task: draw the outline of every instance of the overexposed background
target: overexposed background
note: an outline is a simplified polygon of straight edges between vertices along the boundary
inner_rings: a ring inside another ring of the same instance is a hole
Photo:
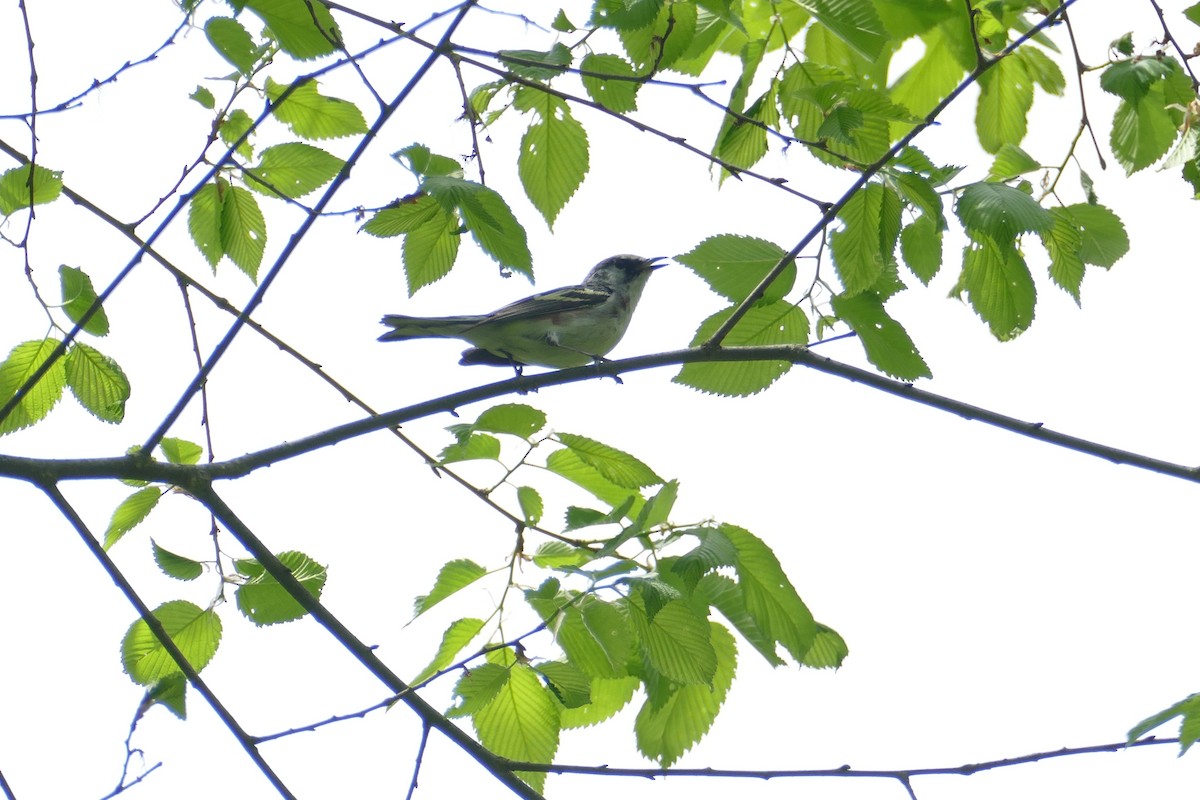
[[[637,455],[682,486],[675,519],[734,521],[769,542],[815,615],[845,636],[852,654],[837,673],[771,669],[743,645],[737,679],[714,729],[679,765],[756,769],[944,767],[1056,748],[1119,741],[1132,724],[1197,690],[1194,573],[1198,557],[1195,486],[1051,447],[797,368],[765,393],[745,400],[708,397],[672,383],[667,369],[553,388],[521,399],[546,411],[554,429],[584,434]],[[892,300],[887,308],[908,330],[935,374],[923,388],[1084,437],[1181,463],[1196,463],[1194,323],[1196,206],[1174,171],[1125,177],[1110,156],[1106,172],[1085,143],[1077,151],[1103,202],[1125,219],[1134,249],[1109,272],[1089,271],[1081,309],[1049,283],[1036,245],[1026,254],[1039,282],[1038,320],[1017,342],[997,344],[967,305],[949,298],[961,241],[947,241],[945,274]],[[323,602],[403,676],[418,672],[451,619],[486,612],[504,577],[482,582],[408,627],[413,596],[427,592],[441,563],[459,556],[498,566],[513,546],[511,527],[382,432],[265,469],[217,489],[274,551],[300,549],[331,568]],[[18,798],[102,797],[117,782],[129,723],[143,692],[121,673],[118,642],[135,615],[46,499],[26,484],[0,482],[5,578],[0,584],[0,767]],[[719,190],[702,160],[609,117],[578,108],[591,140],[591,175],[550,233],[517,184],[514,155],[524,122],[510,111],[482,146],[488,183],[504,195],[528,230],[539,290],[576,281],[595,261],[616,252],[675,256],[718,232],[761,236],[789,248],[817,218],[813,208],[760,182],[730,180]],[[351,215],[321,221],[296,252],[254,317],[379,409],[391,409],[506,376],[503,370],[457,367],[458,342],[375,343],[382,312],[435,314],[487,310],[532,291],[521,277],[501,281],[491,260],[466,242],[452,276],[408,299],[396,240],[369,238]],[[197,156],[212,117],[186,95],[230,72],[197,29],[69,112],[38,117],[39,159],[79,192],[123,220],[139,218]],[[67,398],[44,423],[4,438],[3,452],[44,457],[111,456],[145,439],[183,391],[194,369],[183,307],[171,277],[146,261],[106,305],[114,332],[93,344],[122,363],[134,386],[124,425],[104,426]],[[262,735],[364,708],[386,693],[311,620],[259,631],[227,606],[222,648],[203,676],[248,730]],[[215,456],[222,460],[360,417],[360,413],[283,353],[246,330],[208,384]],[[171,3],[101,4],[30,4],[40,104],[49,107],[157,47],[180,22]],[[417,718],[400,708],[262,745],[265,755],[299,796],[403,797],[420,733]],[[1195,796],[1196,760],[1164,745],[958,777],[916,779],[918,798]],[[200,698],[189,692],[189,721],[152,709],[132,739],[159,768],[127,797],[270,797],[274,794]],[[387,127],[331,207],[378,206],[415,188],[389,154],[416,141],[456,158],[472,147],[450,70],[441,63]],[[192,558],[211,558],[208,517],[194,501],[171,495],[112,552],[150,605],[182,597],[204,606],[219,589],[211,575],[185,585],[160,575],[150,559],[149,539]],[[81,267],[102,287],[135,252],[117,233],[64,199],[38,209],[28,255],[35,282],[53,303],[60,262]],[[550,778],[548,796],[697,796],[902,798],[896,783],[839,779],[758,781]],[[617,357],[680,348],[720,302],[684,267],[656,272]],[[1149,3],[1080,0],[1073,14],[1087,64],[1104,62],[1109,41],[1132,28],[1139,47],[1161,34]],[[16,248],[0,248],[0,352],[47,332]],[[419,797],[506,794],[482,769],[434,733],[422,767]],[[719,117],[684,91],[647,86],[636,118],[706,147]],[[565,732],[558,762],[648,767],[633,747],[633,709],[596,730]],[[983,177],[991,160],[973,145],[973,90],[916,142],[935,158],[969,165],[962,182]],[[1079,116],[1072,68],[1067,97],[1036,99],[1026,149],[1046,164],[1061,162]],[[12,5],[2,12],[0,115],[28,109],[27,65],[21,19]],[[253,292],[250,282],[226,260],[212,277],[179,218],[159,244],[173,261],[237,304]],[[551,37],[511,17],[474,12],[455,41],[485,48],[548,48]],[[836,197],[853,177],[816,166],[798,147],[757,167],[825,200]],[[426,51],[397,44],[364,65],[383,96],[394,95]],[[97,533],[129,489],[113,482],[63,487]],[[408,424],[404,431],[434,452],[449,442],[449,415]],[[268,265],[301,217],[293,208],[269,211]],[[231,321],[198,297],[193,300],[206,353]],[[363,10],[417,24],[439,5],[360,3]],[[1103,142],[1114,104],[1088,75],[1088,109]],[[324,91],[370,106],[353,74],[343,69],[323,81]],[[191,405],[171,434],[203,442],[198,402]],[[380,31],[341,19],[352,51],[378,40]],[[21,122],[0,119],[0,138],[29,152],[29,132]],[[851,339],[822,347],[830,357],[864,365],[860,346]],[[547,522],[584,497],[559,489],[549,500]],[[499,478],[495,467],[468,463],[460,471],[484,484]],[[424,693],[437,707],[449,705],[450,677]],[[1178,2],[1167,4],[1175,31],[1192,35]],[[1081,200],[1074,171],[1059,184],[1068,203]],[[496,3],[548,23],[553,11]],[[587,17],[583,2],[565,6],[573,21]],[[470,421],[487,405],[458,410]],[[18,239],[23,221],[2,230]]]

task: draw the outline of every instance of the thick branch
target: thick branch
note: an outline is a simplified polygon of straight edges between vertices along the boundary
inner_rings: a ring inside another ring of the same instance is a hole
[[[0,455],[0,476],[45,483],[66,479],[131,478],[169,483],[189,489],[212,480],[242,477],[255,470],[347,440],[465,405],[516,393],[670,365],[704,362],[784,361],[860,383],[880,391],[1037,440],[1110,461],[1193,482],[1200,482],[1200,469],[1143,455],[1049,429],[1040,422],[1025,421],[919,388],[912,384],[887,378],[879,373],[827,358],[798,345],[679,350],[498,381],[327,429],[317,434],[224,461],[195,466],[173,465],[134,456],[99,459],[53,460]]]

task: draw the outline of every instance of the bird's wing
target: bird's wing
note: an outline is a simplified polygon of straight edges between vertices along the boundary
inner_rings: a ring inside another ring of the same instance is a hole
[[[517,301],[486,315],[486,322],[506,322],[541,317],[563,312],[591,308],[602,304],[611,296],[610,292],[591,289],[580,286],[573,286],[539,293]]]

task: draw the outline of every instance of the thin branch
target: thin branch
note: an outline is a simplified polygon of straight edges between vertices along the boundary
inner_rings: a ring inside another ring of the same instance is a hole
[[[428,741],[430,726],[427,724],[422,726],[421,738],[419,744],[417,753],[414,761],[413,772],[408,791],[406,795],[406,800],[412,800],[418,785],[418,779]]]
[[[981,772],[1037,762],[1049,759],[1091,754],[1117,752],[1136,747],[1171,744],[1178,744],[1179,738],[1164,738],[1149,737],[1131,742],[1121,742],[1040,752],[1014,757],[957,766],[894,770],[852,769],[849,765],[831,769],[750,770],[710,768],[632,768],[554,764],[541,764],[533,762],[507,761],[509,767],[520,771],[599,776],[617,776],[647,778],[672,777],[717,777],[767,779],[825,777],[866,778],[898,780],[908,787],[909,778],[920,776],[949,775],[969,776]]]
[[[258,769],[282,797],[294,800],[295,796],[263,758],[250,737],[207,685],[177,646],[153,612],[123,575],[71,504],[64,497],[55,482],[40,482],[39,487],[76,531],[92,555],[132,605],[163,648],[180,669],[194,689],[202,696],[234,736]]]
[[[183,20],[165,41],[149,54],[137,60],[127,61],[113,73],[102,79],[94,79],[87,88],[73,96],[53,106],[42,109],[33,108],[28,112],[0,114],[0,119],[27,119],[38,113],[42,115],[63,112],[78,107],[83,98],[106,85],[115,83],[122,74],[131,69],[154,61],[168,47],[173,44],[180,34],[191,25],[187,17]]]
[[[1183,67],[1191,78],[1193,91],[1200,91],[1200,80],[1192,69],[1190,59],[1196,56],[1196,51],[1190,54],[1185,51],[1171,31],[1166,21],[1164,13],[1157,0],[1148,0],[1156,13],[1162,27],[1163,35],[1163,42],[1172,45],[1180,57]]]

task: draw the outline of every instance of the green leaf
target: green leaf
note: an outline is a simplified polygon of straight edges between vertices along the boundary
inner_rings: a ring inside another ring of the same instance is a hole
[[[1067,206],[1063,209],[1081,229],[1081,242],[1080,253],[1085,263],[1107,268],[1112,266],[1129,251],[1130,245],[1124,226],[1119,217],[1109,209],[1098,204],[1082,203]]]
[[[772,666],[784,666],[787,662],[776,653],[777,646],[774,638],[761,630],[752,616],[746,611],[744,598],[741,587],[730,578],[722,574],[711,573],[705,575],[697,582],[694,593],[695,602],[703,602],[718,610],[759,653]]]
[[[135,492],[120,503],[113,513],[104,536],[103,549],[108,550],[122,537],[145,519],[164,494],[164,490],[158,487],[150,486]]]
[[[1177,716],[1181,717],[1179,738],[1180,742],[1180,755],[1186,752],[1200,737],[1200,693],[1190,695],[1183,700],[1141,721],[1129,731],[1127,741],[1131,743],[1140,738],[1145,734]]]
[[[421,144],[413,144],[392,154],[392,157],[402,164],[418,178],[437,176],[463,179],[464,171],[462,166],[456,159],[433,153],[425,146]]]
[[[760,539],[743,528],[723,523],[715,530],[730,541],[737,553],[735,566],[747,613],[753,618],[759,629],[779,643],[800,663],[811,647],[816,633],[816,625],[811,614],[786,575],[773,551]]]
[[[717,668],[717,661],[710,635],[711,628],[708,620],[696,613],[683,600],[673,600],[663,605],[651,618],[648,611],[631,602],[630,615],[634,622],[643,653],[649,664],[659,673],[679,684],[700,684],[711,687]]]
[[[836,143],[854,145],[856,141],[855,133],[863,127],[864,117],[863,113],[859,110],[847,105],[840,105],[832,107],[817,131],[817,138],[824,140],[830,140]]]
[[[429,594],[417,596],[414,602],[414,617],[419,616],[434,606],[487,574],[483,567],[468,559],[455,559],[443,565]]]
[[[590,703],[591,678],[572,664],[564,661],[544,661],[534,666],[534,669],[546,679],[547,685],[563,708],[577,708]]]
[[[527,440],[546,426],[546,417],[545,413],[529,405],[514,403],[495,405],[481,413],[472,426],[474,429],[514,435]]]
[[[878,60],[889,40],[872,0],[795,0],[798,4],[804,7],[823,25],[865,59],[872,61]]]
[[[711,629],[709,636],[716,658],[716,666],[711,685],[695,684],[678,687],[658,703],[648,699],[643,705],[635,721],[635,732],[639,751],[665,768],[673,764],[709,730],[723,703],[736,671],[736,643],[727,629],[715,622],[708,622]]]
[[[901,252],[905,262],[913,273],[926,286],[938,272],[942,263],[942,233],[928,215],[923,215],[902,229],[900,237]]]
[[[451,719],[475,714],[493,700],[509,679],[509,669],[496,663],[487,663],[467,671],[455,686],[454,694],[463,701],[450,709],[447,714]]]
[[[540,545],[532,556],[532,560],[537,566],[547,569],[557,569],[579,567],[589,562],[593,557],[592,551],[585,548],[579,547],[561,541],[548,541]]]
[[[881,371],[894,378],[902,380],[912,380],[922,377],[931,377],[931,372],[903,327],[887,314],[878,295],[873,292],[864,292],[853,296],[837,295],[831,299],[833,311],[856,332],[870,362]]]
[[[463,618],[451,623],[444,632],[438,649],[432,661],[413,678],[410,684],[417,687],[432,676],[451,665],[457,657],[483,629],[484,620],[472,618]]]
[[[54,201],[62,192],[62,171],[53,171],[39,165],[33,167],[32,188],[30,184],[30,164],[10,169],[0,174],[0,215],[8,216],[21,209]]]
[[[251,36],[237,20],[226,17],[212,17],[205,24],[204,29],[209,42],[220,56],[233,66],[244,76],[249,77],[252,73],[260,53]]]
[[[735,115],[755,119],[751,113],[744,113],[748,93],[765,51],[762,41],[751,41],[744,46],[739,54],[742,64],[742,71],[733,88],[727,106],[731,113],[724,116],[713,149],[713,155],[735,167],[748,168],[761,159],[767,150],[766,131],[761,127],[753,124]],[[760,98],[760,112],[769,110],[764,98]],[[727,171],[722,169],[722,179],[728,175]],[[769,108],[774,109],[774,101]]]
[[[78,324],[98,298],[90,278],[83,270],[61,264],[59,268],[61,289],[63,300],[63,310],[72,322]],[[104,309],[100,305],[81,328],[92,335],[103,337],[109,333],[109,322]]]
[[[271,34],[284,52],[296,59],[306,60],[336,52],[341,42],[341,34],[328,8],[320,3],[313,3],[308,0],[239,0],[240,5],[251,10],[263,19]]]
[[[297,198],[305,195],[324,185],[334,178],[342,168],[345,162],[321,149],[304,143],[286,143],[267,148],[261,153],[259,165],[248,171],[246,177],[247,186],[257,192],[271,196],[279,195],[289,198]]]
[[[662,479],[649,467],[634,456],[591,439],[570,433],[556,433],[557,440],[574,453],[582,461],[595,469],[607,480],[619,486],[629,489],[637,489],[648,485],[664,483]]]
[[[452,444],[443,449],[439,456],[439,462],[445,464],[473,460],[499,460],[501,449],[499,440],[487,434],[471,434],[466,440]]]
[[[839,668],[850,651],[843,638],[834,630],[820,623],[816,623],[817,630],[812,646],[805,654],[802,660],[803,665],[812,668]]]
[[[963,189],[956,204],[955,212],[970,235],[974,238],[985,236],[1000,244],[1010,243],[1022,232],[1043,231],[1053,224],[1049,212],[1024,191],[999,183],[982,182],[969,185]]]
[[[589,25],[596,27],[609,27],[621,30],[627,30],[641,28],[653,23],[663,5],[663,0],[595,0]]]
[[[388,238],[413,232],[435,219],[449,216],[437,201],[427,194],[416,194],[404,198],[395,202],[375,213],[362,227],[363,231],[373,236],[384,238]]]
[[[52,364],[31,389],[0,423],[0,435],[31,426],[45,417],[61,398],[66,381],[65,361],[60,358]],[[15,346],[0,367],[0,406],[4,406],[47,360],[60,343],[58,339],[51,337],[46,339],[26,341]]]
[[[197,464],[204,451],[199,445],[187,440],[171,437],[166,437],[161,441],[160,448],[164,456],[170,464],[189,465]]]
[[[458,221],[455,215],[447,211],[434,201],[437,210],[433,217],[407,234],[402,247],[402,261],[410,297],[423,287],[437,281],[448,274],[456,260],[461,240]]]
[[[218,118],[219,125],[218,132],[223,142],[230,147],[240,141],[235,152],[242,158],[248,160],[253,157],[253,147],[251,143],[255,121],[243,109],[235,109],[227,115]]]
[[[105,422],[118,423],[124,419],[125,405],[130,395],[130,384],[120,366],[112,359],[86,344],[75,342],[68,351],[64,359],[67,384],[80,404],[94,416]]]
[[[564,33],[572,33],[578,29],[567,17],[564,10],[560,8],[556,16],[551,25],[552,29]]]
[[[789,361],[747,361],[740,362],[689,363],[683,366],[673,381],[707,393],[729,396],[744,396],[754,394],[767,388],[792,367]],[[809,321],[802,309],[786,302],[752,306],[723,342],[724,346],[757,346],[787,344],[807,345],[809,334]],[[732,315],[732,307],[718,312],[702,322],[693,338],[690,346],[695,347],[708,340]]]
[[[1102,75],[1101,84],[1107,90],[1123,98],[1114,115],[1109,144],[1128,175],[1154,163],[1167,153],[1179,135],[1179,126],[1184,121],[1181,109],[1196,99],[1190,80],[1173,58],[1154,58],[1114,64]]]
[[[488,704],[473,714],[472,721],[481,743],[498,756],[515,760],[543,763],[551,762],[559,744],[559,708],[554,697],[544,685],[536,672],[523,664],[517,663],[510,668],[508,679]],[[546,772],[517,773],[526,782],[537,792],[542,792],[546,777]]]
[[[1052,208],[1050,212],[1054,221],[1052,226],[1041,234],[1042,241],[1050,257],[1050,275],[1053,281],[1072,296],[1076,303],[1080,303],[1080,288],[1084,273],[1085,265],[1080,255],[1081,239],[1080,227],[1072,220],[1071,215],[1062,208]]]
[[[1036,291],[1026,263],[1012,243],[1002,245],[991,239],[983,239],[964,248],[963,271],[955,290],[956,295],[966,291],[971,306],[988,325],[993,335],[1001,341],[1011,340],[1026,330],[1033,321]]]
[[[1148,95],[1152,87],[1172,73],[1173,60],[1162,58],[1141,58],[1113,63],[1101,74],[1100,85],[1103,90],[1119,97],[1129,103],[1136,104]]]
[[[1004,144],[1017,145],[1024,139],[1027,129],[1027,116],[1033,101],[1033,83],[1022,61],[1006,56],[979,77],[980,94],[976,114],[976,129],[980,144],[988,153],[997,153]]]
[[[515,106],[523,111],[535,110],[538,120],[531,123],[522,138],[518,160],[518,174],[527,195],[551,228],[560,211],[579,188],[589,168],[588,139],[583,127],[571,114],[566,102],[545,92],[527,87],[519,87],[515,96]]]
[[[589,689],[590,703],[574,708],[563,708],[560,713],[560,724],[563,729],[578,728],[594,725],[612,717],[629,703],[642,682],[635,675],[616,678],[607,678],[593,677]]]
[[[999,149],[987,176],[987,181],[1006,181],[1026,173],[1040,169],[1041,165],[1020,147],[1014,144],[1004,144]]]
[[[1149,98],[1145,98],[1134,104],[1123,101],[1115,111],[1110,137],[1110,146],[1128,175],[1150,166],[1167,153],[1178,134],[1175,123],[1170,114],[1158,103]]]
[[[768,151],[767,130],[778,128],[779,120],[775,90],[776,86],[773,82],[771,89],[755,100],[740,117],[726,116],[726,124],[712,154],[734,168],[749,169],[765,156]],[[723,168],[723,178],[732,173]]]
[[[272,114],[281,122],[287,125],[296,135],[306,139],[317,140],[343,137],[367,132],[367,126],[361,111],[352,103],[338,98],[323,96],[318,91],[318,82],[312,79],[301,79],[290,86],[277,83],[268,76],[266,83],[266,92],[272,104]]]
[[[574,450],[564,449],[550,453],[546,460],[546,469],[585,489],[614,508],[625,508],[624,513],[638,513],[643,502],[639,494],[626,487],[620,486],[604,477],[599,470],[584,461]]]
[[[581,79],[586,91],[593,101],[616,113],[627,113],[637,109],[637,93],[642,84],[638,81],[632,79],[637,74],[629,62],[617,55],[590,53],[580,62]],[[615,76],[609,78],[599,76]]]
[[[161,624],[168,636],[195,670],[199,672],[208,664],[219,646],[222,629],[220,619],[212,609],[202,609],[188,601],[177,600],[164,603],[152,611],[153,615]],[[162,679],[181,673],[180,668],[144,620],[138,619],[128,630],[121,644],[121,655],[124,671],[137,683],[148,686]]]
[[[211,110],[215,109],[215,98],[210,90],[198,84],[196,88],[188,97],[193,100],[205,108]]]
[[[534,488],[527,486],[522,486],[517,488],[518,503],[521,509],[526,524],[535,525],[540,521],[544,512],[544,504],[540,495]]]
[[[186,678],[180,673],[156,681],[146,692],[144,702],[163,705],[181,720],[186,720],[186,693],[187,683]]]
[[[503,267],[510,268],[532,278],[532,257],[529,250],[525,231],[501,196],[493,190],[477,183],[447,176],[429,176],[423,181],[422,188],[433,196],[448,211],[456,209],[461,214],[463,222],[482,249]]]
[[[178,555],[159,546],[152,538],[151,540],[154,560],[164,574],[170,577],[186,581],[193,580],[203,574],[203,564],[198,561]]]
[[[676,501],[679,485],[677,480],[671,480],[664,483],[657,493],[646,502],[639,513],[636,527],[643,531],[647,531],[667,521]]]
[[[644,75],[668,69],[680,71],[678,62],[688,56],[696,42],[700,20],[699,9],[695,3],[672,3],[663,5],[653,23],[644,27],[619,31],[618,35],[628,57]]]
[[[222,196],[229,187],[227,182],[219,179],[214,183],[204,185],[195,192],[189,205],[188,226],[192,240],[211,267],[215,268],[225,253],[221,238]]]
[[[1045,53],[1041,50],[1031,46],[1025,46],[1012,53],[1010,57],[1015,57],[1023,63],[1028,73],[1033,79],[1045,92],[1057,96],[1063,95],[1066,87],[1066,80],[1059,66]]]
[[[925,52],[914,64],[893,83],[890,94],[894,101],[901,104],[918,116],[925,116],[956,87],[968,68],[957,56],[953,43],[958,38],[949,23],[936,26],[921,37]],[[910,126],[893,125],[893,134],[906,132]],[[970,36],[968,31],[963,31],[969,42]]]
[[[188,225],[193,241],[211,266],[215,267],[223,255],[229,255],[230,259],[254,281],[265,249],[266,239],[265,221],[254,195],[242,188],[232,186],[221,177],[213,183],[203,186],[194,194],[189,208]]]
[[[236,562],[237,570],[247,578],[236,591],[237,606],[244,616],[256,625],[265,626],[300,619],[309,612],[255,559],[243,559]],[[302,552],[289,551],[276,555],[280,561],[313,597],[319,599],[327,578],[327,569]]]
[[[571,50],[561,43],[557,43],[548,51],[520,50],[499,50],[496,55],[502,63],[516,75],[533,80],[547,80],[562,73],[572,62]]]
[[[708,283],[713,291],[736,304],[745,299],[751,292],[786,255],[786,251],[769,241],[753,237],[725,234],[709,237],[685,254],[678,256],[675,260],[687,266]],[[793,259],[776,280],[768,286],[758,304],[765,305],[782,300],[793,288],[796,275],[796,266]]]
[[[223,249],[233,262],[253,281],[257,281],[257,271],[261,263],[266,243],[266,225],[257,201],[252,193],[240,187],[229,186],[225,191],[221,207],[220,236]]]
[[[626,675],[628,661],[633,648],[634,635],[629,618],[621,608],[590,595],[581,596],[558,591],[558,581],[551,579],[536,590],[526,591],[526,600],[544,622],[571,663],[593,677],[614,678]]]
[[[835,268],[842,283],[846,295],[852,295],[872,288],[883,274],[885,266],[894,256],[894,240],[888,231],[899,230],[900,205],[894,192],[878,184],[869,184],[853,195],[837,215],[843,227],[830,234],[830,248]]]

